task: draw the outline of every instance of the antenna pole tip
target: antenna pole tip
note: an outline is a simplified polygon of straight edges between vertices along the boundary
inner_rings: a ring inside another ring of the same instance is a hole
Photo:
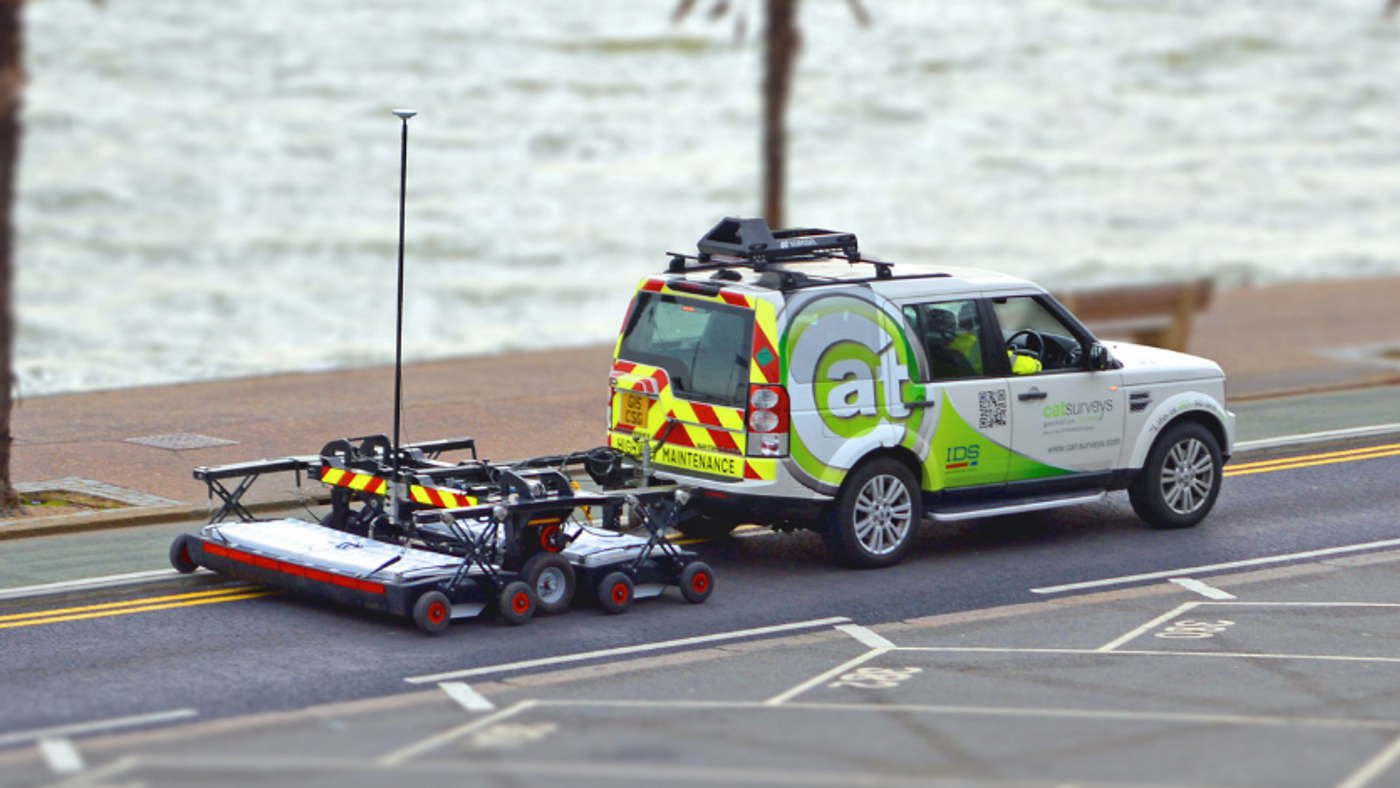
[[[407,109],[396,109],[391,111],[392,113],[405,121],[413,117],[418,114],[417,110]]]

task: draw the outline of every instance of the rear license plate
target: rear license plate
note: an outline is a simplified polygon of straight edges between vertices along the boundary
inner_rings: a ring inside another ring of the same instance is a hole
[[[634,428],[645,427],[647,423],[647,417],[651,401],[646,397],[634,394],[621,393],[621,404],[620,423]]]

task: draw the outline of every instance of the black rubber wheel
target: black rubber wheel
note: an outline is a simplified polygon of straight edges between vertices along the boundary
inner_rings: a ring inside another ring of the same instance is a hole
[[[729,516],[716,516],[700,514],[675,524],[675,529],[687,537],[693,538],[714,539],[724,538],[742,523],[737,517]]]
[[[922,523],[923,507],[920,487],[914,475],[903,463],[888,457],[880,457],[863,464],[849,475],[828,515],[823,530],[823,540],[834,561],[841,565],[859,568],[886,567],[899,562],[911,549]]]
[[[190,536],[186,534],[181,534],[172,542],[169,552],[169,560],[174,569],[183,574],[193,573],[200,566],[193,559],[189,549]]]
[[[413,611],[413,618],[416,625],[425,632],[431,634],[438,634],[445,630],[450,623],[451,604],[449,599],[442,593],[438,591],[428,591],[421,595],[415,603]]]
[[[532,616],[536,610],[537,602],[534,592],[528,584],[520,581],[514,581],[503,587],[498,604],[498,609],[502,618],[510,624],[519,625],[526,623]]]
[[[533,589],[537,603],[536,613],[540,615],[553,615],[566,611],[571,603],[575,592],[576,578],[574,569],[562,555],[542,552],[531,556],[525,563],[521,571],[523,581]]]
[[[1147,457],[1142,470],[1129,485],[1128,492],[1134,511],[1151,527],[1161,529],[1185,528],[1195,526],[1207,516],[1218,497],[1223,477],[1223,463],[1218,441],[1206,426],[1188,421],[1171,424],[1157,439]]]
[[[714,584],[713,572],[704,561],[696,561],[687,565],[680,574],[678,585],[682,596],[688,603],[699,604],[705,602],[713,592]]]
[[[634,585],[630,577],[621,572],[612,572],[605,576],[599,584],[597,590],[597,594],[600,605],[604,611],[610,614],[620,614],[626,612],[631,606],[634,599]]]

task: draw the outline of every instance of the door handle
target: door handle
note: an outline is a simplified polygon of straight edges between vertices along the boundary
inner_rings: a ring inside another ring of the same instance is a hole
[[[1047,398],[1048,394],[1045,392],[1037,390],[1032,390],[1032,391],[1019,394],[1017,398],[1021,401],[1041,400]]]

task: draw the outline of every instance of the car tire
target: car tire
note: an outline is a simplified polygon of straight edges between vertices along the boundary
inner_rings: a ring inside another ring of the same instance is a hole
[[[856,568],[880,568],[898,563],[911,549],[922,523],[923,505],[920,487],[914,475],[906,465],[892,458],[881,457],[861,465],[848,477],[828,514],[823,530],[823,540],[835,563]]]
[[[530,557],[522,567],[521,574],[524,582],[532,588],[536,597],[537,607],[535,612],[540,615],[554,615],[566,611],[572,601],[575,590],[576,578],[574,569],[564,557],[556,553],[540,552]]]
[[[1129,497],[1135,513],[1151,527],[1159,529],[1172,529],[1192,527],[1202,521],[1212,509],[1221,488],[1223,463],[1218,441],[1209,429],[1198,423],[1189,421],[1172,424],[1159,436],[1149,453],[1141,471],[1128,486]]]
[[[448,598],[439,591],[428,591],[421,595],[415,603],[413,611],[413,619],[418,628],[429,634],[439,634],[447,628],[450,623],[451,604]]]
[[[187,534],[181,534],[173,541],[169,550],[169,559],[172,567],[182,574],[191,574],[199,568],[199,564],[194,561],[189,550],[189,544],[191,537]]]

